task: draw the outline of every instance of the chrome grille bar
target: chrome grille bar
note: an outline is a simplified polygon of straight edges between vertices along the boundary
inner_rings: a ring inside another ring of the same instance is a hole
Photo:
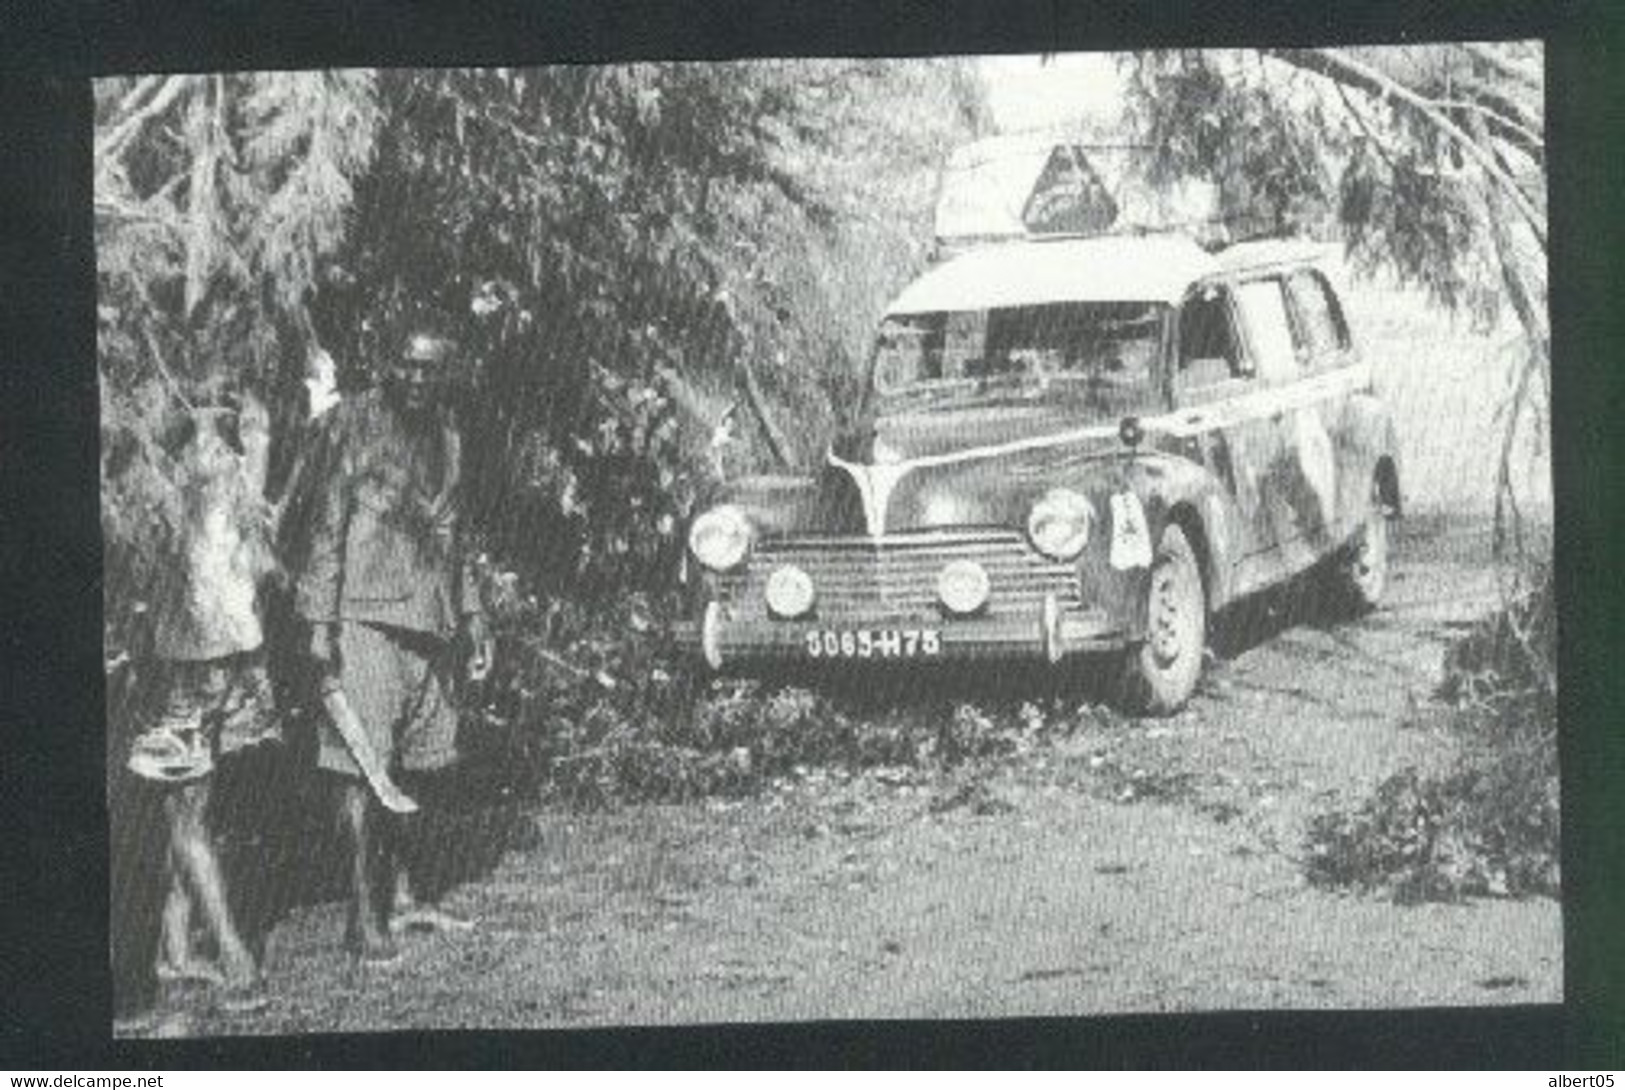
[[[1048,560],[1034,551],[1019,533],[1005,531],[982,533],[915,533],[878,538],[854,537],[816,537],[772,539],[760,543],[745,566],[716,580],[720,600],[753,612],[763,608],[763,590],[767,577],[778,564],[795,563],[812,577],[820,608],[840,612],[880,608],[913,613],[936,608],[936,578],[944,565],[955,559],[976,559],[987,570],[992,588],[990,609],[1037,608],[1047,595],[1054,595],[1063,608],[1081,605],[1076,569],[1070,564]]]

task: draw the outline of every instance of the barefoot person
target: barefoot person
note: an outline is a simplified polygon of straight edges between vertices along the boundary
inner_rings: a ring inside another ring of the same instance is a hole
[[[450,696],[452,658],[462,650],[471,676],[482,678],[491,664],[491,646],[472,571],[459,554],[459,436],[433,392],[455,360],[456,346],[440,328],[425,323],[409,331],[380,388],[355,396],[334,409],[323,453],[313,468],[309,546],[296,586],[297,611],[312,626],[310,651],[325,676],[329,694],[340,690],[365,736],[351,742],[330,723],[323,723],[317,762],[337,778],[340,815],[353,852],[347,945],[364,964],[387,964],[399,957],[390,924],[417,923],[436,928],[463,925],[454,916],[416,903],[412,882],[398,867],[402,836],[414,819],[384,818],[364,771],[375,765],[404,774],[402,785],[414,792],[412,777],[444,769],[455,761],[456,712]]]
[[[178,497],[172,564],[158,604],[153,646],[164,685],[163,713],[132,741],[127,766],[136,776],[165,786],[168,889],[162,915],[156,972],[161,980],[201,980],[222,986],[227,1009],[244,1010],[263,1006],[265,995],[253,957],[235,925],[207,815],[217,759],[280,736],[263,659],[257,584],[271,568],[263,499],[268,424],[262,407],[251,401],[240,409],[223,407],[191,412],[176,437],[174,462]],[[195,914],[219,961],[207,961],[195,947]]]

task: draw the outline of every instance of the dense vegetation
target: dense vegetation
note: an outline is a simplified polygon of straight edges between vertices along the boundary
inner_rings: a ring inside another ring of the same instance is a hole
[[[1560,801],[1555,693],[1537,673],[1555,659],[1556,626],[1547,570],[1532,590],[1479,624],[1451,650],[1438,696],[1452,709],[1445,726],[1458,737],[1458,757],[1443,775],[1425,776],[1406,768],[1380,784],[1371,797],[1349,808],[1319,814],[1308,829],[1308,874],[1315,884],[1382,890],[1400,901],[1455,899],[1470,895],[1558,894],[1560,883]]]
[[[532,70],[343,72],[109,79],[97,84],[96,191],[109,660],[138,662],[147,589],[160,577],[177,484],[160,440],[186,406],[230,388],[271,403],[280,450],[298,432],[302,371],[317,351],[336,358],[343,387],[365,386],[407,309],[432,307],[459,323],[468,367],[452,396],[464,421],[471,522],[492,556],[493,591],[548,603],[548,626],[574,602],[612,600],[658,607],[674,576],[680,520],[712,474],[806,457],[824,431],[879,305],[923,260],[936,165],[985,124],[978,90],[960,62],[850,62],[567,66]],[[742,440],[717,453],[707,446],[748,369],[766,412],[734,414]],[[792,422],[768,443],[764,420]],[[273,489],[289,459],[273,452]]]

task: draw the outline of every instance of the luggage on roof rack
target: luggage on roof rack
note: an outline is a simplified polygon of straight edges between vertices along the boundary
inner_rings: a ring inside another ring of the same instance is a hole
[[[1068,238],[1182,232],[1206,242],[1218,207],[1216,187],[1193,181],[1158,189],[1145,182],[1144,159],[1151,149],[1147,146],[1019,134],[993,137],[960,148],[951,155],[944,170],[935,211],[935,256],[940,259],[988,244],[1060,237]]]

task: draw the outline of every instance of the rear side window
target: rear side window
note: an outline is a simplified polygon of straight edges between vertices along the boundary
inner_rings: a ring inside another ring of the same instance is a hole
[[[1291,319],[1289,314],[1282,281],[1274,278],[1243,283],[1236,290],[1236,297],[1247,331],[1254,362],[1261,377],[1268,382],[1289,381],[1298,375],[1298,363]]]
[[[1323,276],[1314,270],[1302,270],[1289,277],[1287,282],[1296,312],[1300,348],[1311,362],[1324,364],[1348,347],[1348,335],[1339,304]]]

